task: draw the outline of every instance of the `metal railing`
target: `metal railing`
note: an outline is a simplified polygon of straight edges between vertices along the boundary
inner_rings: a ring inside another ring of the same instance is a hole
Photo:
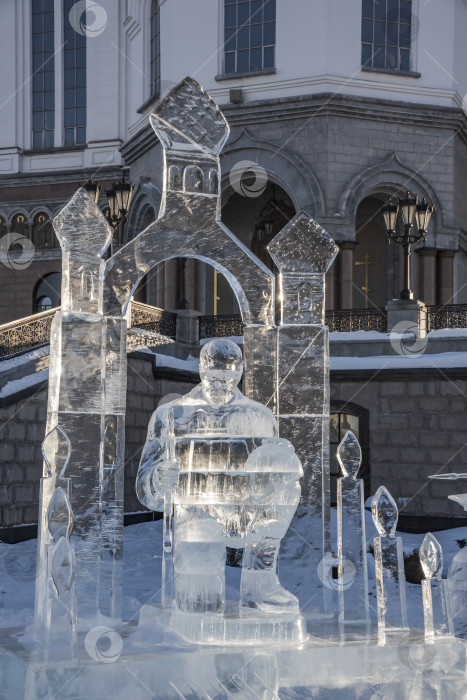
[[[202,316],[199,319],[199,339],[214,337],[220,337],[239,336],[243,335],[243,331],[244,325],[242,321],[241,315],[233,314],[232,315]]]
[[[335,331],[340,332],[365,331],[371,331],[386,332],[387,328],[387,312],[382,308],[374,308],[370,309],[358,309],[328,310],[325,314],[325,322],[331,332]]]
[[[176,332],[176,324],[177,314],[139,302],[131,302],[130,319],[130,324],[131,328],[140,328],[150,332],[162,335],[171,338],[175,338]]]
[[[0,326],[0,360],[15,356],[49,343],[51,325],[54,315],[61,307],[56,308],[11,322]],[[387,315],[385,309],[373,309],[326,310],[325,321],[330,331],[346,332],[357,331],[370,331],[387,332]],[[176,338],[176,324],[177,314],[138,302],[132,302],[130,311],[131,327],[172,339]],[[199,338],[238,336],[243,335],[244,324],[240,315],[204,316],[199,317]],[[442,306],[428,306],[428,331],[449,328],[467,328],[467,303]]]
[[[47,344],[50,340],[50,334],[51,324],[55,314],[61,307],[57,307],[52,309],[12,322],[0,326],[0,359],[17,355]]]
[[[448,305],[428,306],[427,309],[428,313],[427,326],[428,331],[450,328],[467,328],[467,304],[458,304],[454,305]]]

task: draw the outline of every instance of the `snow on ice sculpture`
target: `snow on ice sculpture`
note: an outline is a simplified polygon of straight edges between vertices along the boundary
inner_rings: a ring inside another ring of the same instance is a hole
[[[378,633],[379,643],[385,643],[387,633],[395,632],[400,633],[408,630],[404,566],[402,544],[401,538],[395,536],[398,517],[397,505],[389,492],[384,486],[380,486],[372,499],[372,514],[374,523],[380,536],[374,538],[374,550],[377,591]]]
[[[425,577],[421,582],[422,588],[425,631],[426,641],[431,640],[436,636],[442,636],[453,633],[453,625],[447,581],[441,578],[443,566],[443,555],[441,545],[431,533],[427,533],[420,548],[419,557]]]
[[[369,613],[368,582],[363,479],[356,479],[362,460],[361,448],[358,441],[352,431],[347,431],[337,449],[337,456],[343,475],[337,482],[339,581],[339,622],[368,625],[370,621]]]
[[[233,644],[295,642],[305,639],[304,624],[299,612],[297,599],[280,585],[276,571],[276,561],[280,543],[291,521],[300,497],[299,479],[303,473],[300,462],[288,440],[277,437],[277,423],[270,409],[246,397],[238,390],[243,368],[241,351],[235,343],[224,338],[207,342],[200,354],[200,384],[185,396],[158,408],[151,419],[137,477],[138,499],[149,508],[167,513],[166,494],[173,494],[173,557],[174,595],[170,616],[170,627],[192,642]],[[225,600],[225,573],[226,547],[244,549],[239,601]],[[151,606],[143,606],[139,623],[151,616]]]
[[[307,567],[310,585],[316,591],[322,588],[324,596],[324,611],[332,615],[333,600],[332,588],[324,586],[318,575],[321,565],[331,553],[330,527],[329,405],[329,349],[328,330],[324,323],[324,289],[325,275],[337,254],[338,248],[329,234],[302,210],[281,230],[269,245],[269,251],[280,272],[280,323],[277,329],[277,349],[276,370],[278,393],[278,416],[281,434],[293,443],[304,469],[301,503],[297,512],[297,518],[307,518],[298,526],[307,542]],[[322,615],[323,607],[319,596],[314,595],[303,600],[303,606],[312,614]],[[260,366],[262,349],[260,345],[254,352],[255,362]],[[285,546],[283,555],[286,562],[287,550]],[[246,335],[244,347],[248,348]]]

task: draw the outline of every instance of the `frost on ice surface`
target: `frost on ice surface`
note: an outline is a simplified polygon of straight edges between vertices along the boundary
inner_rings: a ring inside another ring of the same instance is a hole
[[[427,533],[420,548],[419,556],[422,568],[425,575],[426,579],[440,579],[443,567],[443,555],[441,546],[437,539],[430,533]]]
[[[47,434],[42,444],[42,452],[46,467],[46,472],[43,476],[49,476],[53,474],[57,474],[62,476],[70,458],[71,448],[70,441],[64,429],[58,424]]]
[[[441,578],[443,563],[443,555],[441,545],[431,533],[427,533],[420,548],[419,558],[426,578],[421,581],[425,629],[425,638],[430,641],[436,636],[443,636],[453,634],[453,617],[448,582]]]
[[[353,432],[349,430],[344,436],[337,449],[337,458],[344,477],[352,477],[356,480],[362,459],[362,455],[360,445]]]
[[[375,525],[380,535],[385,536],[394,536],[397,524],[398,516],[398,509],[395,501],[385,486],[380,486],[374,496],[372,502],[371,509]]]
[[[337,449],[337,456],[343,475],[337,482],[338,530],[339,622],[368,625],[370,621],[369,612],[367,554],[363,480],[356,478],[362,460],[360,444],[352,431],[347,431]]]
[[[75,559],[73,550],[69,542],[65,537],[61,537],[55,547],[53,548],[51,572],[52,578],[59,596],[64,596],[70,591],[73,581],[75,573]]]
[[[60,539],[69,537],[73,521],[72,511],[68,496],[65,490],[61,487],[58,487],[51,498],[47,512],[47,526],[53,542],[57,543]]]

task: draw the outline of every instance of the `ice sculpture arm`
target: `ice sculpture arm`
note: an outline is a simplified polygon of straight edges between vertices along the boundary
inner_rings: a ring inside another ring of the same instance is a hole
[[[150,421],[146,441],[143,449],[136,480],[136,490],[139,501],[151,510],[164,511],[164,493],[168,490],[174,490],[177,484],[180,462],[178,457],[168,457],[167,448],[167,407],[163,406],[155,411]]]

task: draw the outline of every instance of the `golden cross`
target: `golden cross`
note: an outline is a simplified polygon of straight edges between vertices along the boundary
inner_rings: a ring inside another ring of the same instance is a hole
[[[364,286],[362,286],[362,291],[364,291],[365,297],[365,308],[369,308],[369,300],[370,302],[369,294],[373,291],[370,287],[370,265],[379,264],[381,261],[371,260],[371,254],[367,251],[363,257],[362,261],[357,261],[354,263],[356,266],[365,265],[365,279]]]

